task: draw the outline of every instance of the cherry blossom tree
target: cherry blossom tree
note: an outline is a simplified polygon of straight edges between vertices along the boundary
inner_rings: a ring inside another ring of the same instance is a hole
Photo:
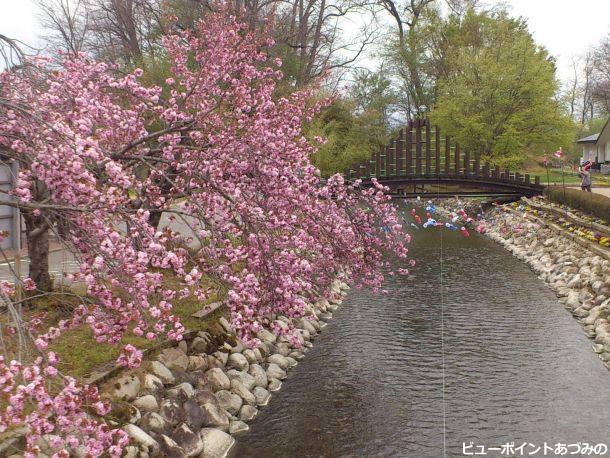
[[[28,75],[7,71],[0,75],[0,152],[20,162],[21,172],[9,204],[19,207],[33,226],[55,231],[80,260],[80,271],[72,277],[88,289],[72,317],[47,330],[37,330],[19,312],[10,284],[2,285],[1,297],[11,313],[14,332],[34,342],[39,355],[28,363],[7,348],[0,364],[0,388],[9,405],[0,417],[0,430],[25,424],[28,428],[28,451],[33,457],[40,434],[57,433],[61,445],[74,450],[81,445],[94,456],[102,449],[117,457],[126,441],[124,433],[110,429],[99,416],[108,411],[95,390],[57,372],[55,355],[47,351],[49,343],[73,326],[88,324],[99,342],[119,344],[127,332],[151,339],[181,340],[185,329],[171,307],[178,298],[193,297],[204,302],[211,291],[204,285],[210,282],[225,291],[232,326],[246,345],[257,346],[257,334],[264,326],[292,337],[293,329],[273,329],[274,316],[304,317],[309,303],[330,292],[330,284],[340,271],[349,272],[351,282],[379,289],[387,269],[386,252],[407,258],[408,235],[403,233],[397,213],[380,185],[365,189],[336,175],[323,184],[310,158],[316,147],[302,136],[302,123],[311,120],[326,101],[314,103],[308,90],[283,99],[273,97],[281,77],[281,62],[268,60],[273,42],[264,31],[252,31],[220,5],[193,29],[163,38],[164,49],[172,64],[165,89],[145,85],[141,69],[122,76],[111,66],[78,54],[60,62],[37,60]],[[130,344],[124,347],[117,363],[137,368],[143,354]],[[33,295],[51,294],[32,277],[22,285]],[[178,219],[190,234],[176,233],[168,223]],[[44,381],[47,377],[56,380],[53,389]],[[169,275],[178,281],[164,282]]]

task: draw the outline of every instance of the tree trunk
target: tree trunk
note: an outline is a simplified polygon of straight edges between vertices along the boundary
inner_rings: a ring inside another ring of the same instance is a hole
[[[49,271],[49,233],[47,224],[41,217],[37,217],[28,212],[24,212],[24,217],[28,249],[28,256],[30,260],[29,269],[29,276],[36,284],[38,290],[47,292],[52,290],[52,283]]]

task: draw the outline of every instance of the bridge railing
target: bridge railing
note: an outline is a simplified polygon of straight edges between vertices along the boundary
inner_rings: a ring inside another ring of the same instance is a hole
[[[540,187],[540,176],[532,177],[528,174],[522,174],[485,163],[481,164],[480,159],[476,154],[473,158],[468,151],[461,151],[459,144],[452,142],[448,136],[442,136],[440,130],[437,126],[432,126],[428,119],[416,119],[400,130],[398,137],[394,138],[390,143],[371,155],[370,159],[356,165],[352,168],[345,171],[346,178],[368,180],[375,178],[380,180],[405,178],[405,182],[410,178],[429,178],[436,177],[468,179],[475,181],[484,181],[507,182],[525,186]]]

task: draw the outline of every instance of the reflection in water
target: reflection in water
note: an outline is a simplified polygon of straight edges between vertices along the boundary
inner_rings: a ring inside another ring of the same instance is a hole
[[[459,233],[444,231],[445,326],[444,331],[447,456],[462,456],[462,443],[470,441],[490,447],[507,443],[610,442],[606,408],[610,403],[610,375],[598,359],[577,322],[561,307],[553,293],[526,266],[483,236],[463,237]],[[343,304],[304,360],[291,372],[283,387],[250,425],[251,433],[239,438],[231,455],[238,457],[396,456],[401,457],[443,457],[443,430],[439,229],[415,231],[412,250],[418,262],[410,277],[388,278],[389,296],[376,296],[365,290],[352,289]]]

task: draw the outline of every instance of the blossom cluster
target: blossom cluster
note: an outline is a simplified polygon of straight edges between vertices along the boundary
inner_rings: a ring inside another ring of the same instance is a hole
[[[34,337],[43,357],[24,369],[19,362],[0,362],[3,392],[21,407],[26,399],[39,405],[33,414],[22,408],[7,408],[0,417],[0,428],[27,424],[30,451],[41,434],[55,433],[73,449],[83,445],[92,456],[105,449],[118,454],[125,437],[90,416],[105,414],[96,391],[56,372],[47,351],[49,343],[74,325],[89,325],[97,341],[119,344],[127,331],[151,340],[161,337],[181,341],[185,328],[172,312],[175,301],[191,296],[205,302],[209,293],[201,279],[209,279],[227,290],[225,302],[231,314],[231,324],[246,345],[257,346],[256,334],[264,327],[271,327],[273,316],[302,317],[309,303],[329,291],[337,272],[349,271],[353,282],[379,289],[387,266],[384,256],[389,250],[406,259],[408,239],[384,189],[377,182],[367,190],[336,175],[323,183],[310,158],[316,149],[303,136],[301,123],[310,121],[327,101],[312,103],[311,92],[297,92],[288,97],[276,97],[276,85],[281,79],[280,62],[267,57],[272,41],[265,33],[252,31],[220,6],[190,30],[164,37],[163,43],[172,68],[163,88],[146,85],[140,69],[123,76],[112,66],[92,60],[85,55],[70,56],[59,62],[39,60],[28,75],[9,70],[0,77],[0,148],[20,164],[20,176],[12,193],[22,209],[59,227],[81,263],[73,279],[86,285],[87,295],[70,319]],[[137,368],[143,355],[135,346],[125,346],[117,363]],[[53,391],[42,382],[43,375],[57,380],[61,389]],[[188,229],[189,235],[174,230],[174,222]],[[167,274],[178,280],[168,287]],[[10,286],[4,286],[4,297],[10,297]],[[291,328],[275,331],[291,334]],[[28,280],[29,290],[37,287]]]

